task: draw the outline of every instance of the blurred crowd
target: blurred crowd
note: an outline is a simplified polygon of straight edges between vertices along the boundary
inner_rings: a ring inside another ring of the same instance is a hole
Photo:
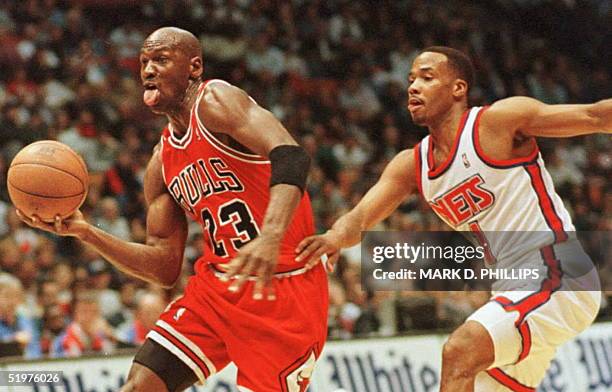
[[[405,107],[408,69],[419,50],[430,45],[450,45],[471,55],[477,69],[477,83],[471,87],[471,104],[480,106],[510,95],[529,95],[548,103],[590,103],[610,96],[610,3],[592,0],[546,1],[462,1],[382,0],[377,2],[336,0],[158,0],[135,2],[104,0],[25,0],[0,3],[0,195],[0,352],[13,353],[25,348],[26,357],[78,355],[90,351],[103,352],[138,345],[164,306],[180,292],[203,246],[199,227],[191,227],[183,276],[176,288],[168,292],[132,279],[115,270],[91,249],[71,239],[48,236],[24,226],[14,213],[5,188],[7,167],[15,153],[26,144],[40,139],[55,139],[70,145],[84,157],[91,173],[91,187],[82,213],[92,222],[119,238],[142,242],[145,238],[145,206],[142,188],[144,169],[165,122],[144,108],[138,75],[140,46],[147,35],[159,26],[176,25],[191,31],[203,41],[206,78],[222,78],[244,89],[263,106],[271,110],[314,158],[309,184],[318,232],[329,228],[338,216],[355,204],[378,177],[388,161],[401,150],[415,145],[426,132],[412,123]],[[330,281],[329,333],[332,338],[394,334],[456,326],[487,299],[487,292],[369,292],[361,287],[359,248],[346,249]],[[548,170],[573,217],[577,230],[612,230],[611,137],[602,135],[540,142]],[[416,197],[407,200],[379,229],[384,230],[447,230],[425,203]],[[606,300],[601,314],[611,313]]]

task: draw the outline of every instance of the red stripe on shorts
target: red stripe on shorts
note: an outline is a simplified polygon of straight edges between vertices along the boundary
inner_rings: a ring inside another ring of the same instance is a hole
[[[522,340],[522,347],[517,363],[526,358],[530,351],[532,343],[530,328],[526,321],[526,316],[550,300],[552,293],[559,289],[561,284],[562,273],[560,263],[555,257],[554,251],[552,246],[546,246],[540,250],[541,255],[548,269],[548,276],[542,283],[539,291],[517,302],[513,302],[506,297],[500,296],[493,299],[502,306],[507,311],[518,311],[519,315],[515,323],[515,325],[518,330]]]
[[[515,379],[508,375],[499,368],[495,368],[486,371],[492,378],[509,389],[514,392],[535,392],[537,389],[530,387],[524,385]]]

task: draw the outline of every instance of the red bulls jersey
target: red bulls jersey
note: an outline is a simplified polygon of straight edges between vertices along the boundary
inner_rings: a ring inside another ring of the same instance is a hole
[[[210,80],[200,86],[197,99],[191,111],[190,125],[186,133],[180,138],[176,137],[170,124],[164,129],[161,139],[161,155],[164,180],[168,190],[178,204],[186,211],[187,215],[196,221],[201,225],[205,241],[205,250],[203,256],[196,266],[196,272],[200,273],[202,268],[208,263],[227,263],[235,256],[240,248],[258,236],[261,230],[270,195],[269,185],[271,172],[271,163],[265,158],[257,155],[241,152],[226,145],[217,139],[203,124],[196,110],[208,83],[227,83],[221,80]],[[309,196],[305,193],[295,212],[281,245],[278,271],[290,271],[304,266],[295,262],[295,249],[302,239],[314,233],[314,225]]]

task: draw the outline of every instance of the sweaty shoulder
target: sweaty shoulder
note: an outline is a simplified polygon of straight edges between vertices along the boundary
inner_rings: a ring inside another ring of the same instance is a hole
[[[241,126],[246,122],[248,110],[254,103],[244,91],[239,88],[229,84],[221,82],[210,82],[204,89],[202,98],[197,109],[201,120],[205,123],[206,127],[218,133],[227,133],[236,128]]]
[[[147,167],[144,178],[144,192],[147,205],[149,205],[158,197],[166,192],[166,188],[163,177],[161,154],[161,145],[159,144],[155,146],[154,151]]]
[[[384,172],[383,175],[387,177],[392,181],[396,183],[398,187],[411,192],[416,188],[420,175],[420,168],[415,158],[415,151],[413,147],[412,149],[407,149],[400,152],[391,160]]]
[[[521,129],[537,109],[540,102],[532,98],[518,96],[500,100],[491,105],[482,115],[480,123],[484,128],[495,128],[497,132],[508,133],[513,134],[520,133]]]
[[[484,154],[492,159],[499,160],[503,160],[521,158],[531,155],[534,151],[535,139],[521,132],[538,101],[527,97],[512,97],[497,101],[489,107],[484,110],[474,132],[478,132],[478,144]]]

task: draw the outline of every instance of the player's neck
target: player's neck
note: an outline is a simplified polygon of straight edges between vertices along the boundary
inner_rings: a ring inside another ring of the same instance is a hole
[[[173,110],[166,114],[168,120],[172,125],[172,129],[175,136],[179,138],[183,136],[186,133],[190,123],[190,119],[191,109],[194,104],[197,97],[197,93],[201,83],[201,80],[190,82],[190,83],[186,91],[182,102]]]
[[[452,148],[455,141],[456,133],[463,114],[467,108],[459,105],[454,105],[445,115],[440,117],[436,122],[428,126],[429,132],[433,140],[435,147],[439,150],[449,152]]]

